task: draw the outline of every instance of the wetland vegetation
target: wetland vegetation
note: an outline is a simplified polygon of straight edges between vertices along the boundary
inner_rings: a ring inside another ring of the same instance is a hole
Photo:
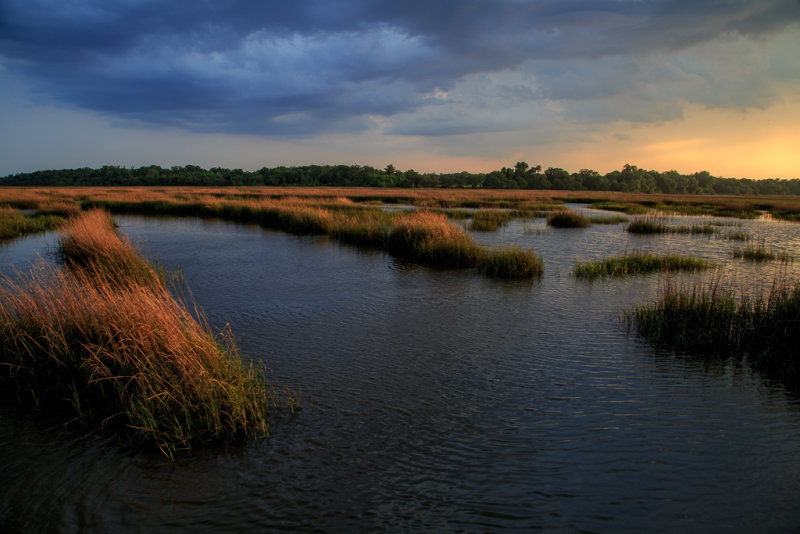
[[[692,256],[684,256],[675,254],[659,255],[648,252],[638,252],[617,257],[607,258],[600,260],[581,262],[577,262],[573,272],[577,278],[593,279],[602,276],[622,276],[632,274],[641,274],[659,271],[692,271],[706,269],[714,266],[713,262]]]
[[[732,359],[747,362],[795,388],[800,387],[800,330],[797,326],[800,319],[800,284],[776,280],[768,291],[759,292],[754,295],[740,294],[732,288],[715,283],[708,286],[695,285],[685,289],[674,283],[667,283],[655,301],[635,307],[625,313],[627,324],[640,335],[657,344],[667,346],[683,351],[694,351],[725,359]]]
[[[189,449],[194,443],[268,434],[268,410],[274,403],[274,397],[261,376],[242,361],[229,334],[215,335],[199,313],[171,296],[156,270],[115,232],[111,218],[103,211],[92,210],[71,220],[62,231],[58,250],[64,266],[39,266],[15,279],[5,277],[0,285],[0,383],[7,398],[21,405],[64,412],[65,418],[119,433],[134,442],[152,444],[171,457],[176,451]]]
[[[5,400],[0,442],[6,462],[0,518],[48,532],[83,527],[105,531],[159,529],[168,522],[194,531],[208,526],[209,517],[236,530],[352,530],[398,524],[413,530],[645,530],[656,522],[668,530],[712,530],[736,517],[749,530],[777,530],[797,523],[798,474],[797,357],[796,263],[734,259],[731,233],[747,235],[750,244],[796,256],[800,251],[800,226],[774,220],[767,202],[794,203],[796,198],[739,198],[737,202],[760,206],[757,219],[659,212],[667,200],[690,205],[700,197],[587,192],[318,188],[76,188],[0,188],[0,204],[26,218],[46,209],[70,221],[60,232],[17,239],[0,248],[4,309],[3,358],[15,364],[0,367]],[[642,214],[660,218],[672,231],[651,235],[626,232],[627,225]],[[566,230],[547,223],[547,216],[568,211],[588,217],[591,226]],[[292,393],[267,383],[302,385],[304,405],[297,418],[275,404],[295,401]],[[598,211],[589,205],[596,201],[640,206],[642,213]],[[34,264],[40,252],[55,265],[30,273],[15,273],[9,266]],[[666,290],[668,286],[692,305],[659,306]],[[680,270],[684,258],[693,258],[714,269]],[[185,287],[165,280],[167,269],[185,273]],[[731,198],[703,198],[702,205],[731,203]],[[170,465],[151,450],[160,447],[174,459]],[[129,245],[146,242],[147,260]],[[144,447],[119,447],[113,435]],[[432,511],[422,521],[408,510]],[[189,306],[182,297],[182,286],[193,293]],[[619,219],[600,226],[597,216]],[[576,266],[591,268],[584,279]]]
[[[67,401],[77,418],[122,428],[136,440],[153,442],[169,454],[196,441],[267,433],[267,408],[276,400],[254,371],[245,366],[229,338],[213,336],[203,318],[169,295],[163,276],[138,254],[125,238],[115,233],[107,213],[188,216],[250,224],[300,235],[321,235],[354,247],[380,250],[398,258],[436,269],[472,269],[490,278],[521,279],[540,277],[544,270],[544,259],[530,247],[482,245],[468,232],[497,232],[514,220],[529,221],[544,218],[553,231],[627,222],[628,233],[711,236],[732,240],[749,240],[752,236],[740,229],[727,229],[737,223],[711,219],[688,225],[668,224],[668,213],[689,213],[722,217],[741,216],[749,207],[774,216],[779,206],[787,220],[800,206],[796,199],[657,197],[596,193],[603,198],[563,194],[477,190],[410,190],[325,188],[4,188],[0,189],[0,226],[8,237],[55,228],[69,220],[59,239],[58,254],[64,266],[38,272],[20,281],[3,280],[3,355],[8,371],[5,382],[15,383],[14,397],[35,405]],[[641,253],[575,263],[573,273],[577,278],[590,279],[607,276],[703,270],[715,262],[690,255]],[[648,326],[647,312],[638,309],[627,317],[641,335],[662,344],[675,337],[675,347],[686,347],[686,331],[666,324],[679,314],[667,315],[656,327]],[[772,317],[773,304],[792,292],[778,291],[775,295],[744,303],[735,313]],[[759,247],[734,248],[733,257],[789,262],[791,255]],[[636,215],[593,215],[569,207],[578,202],[591,202],[594,208]],[[141,330],[149,333],[131,341],[124,337],[132,321],[158,321]],[[74,367],[53,387],[44,385],[58,374],[46,366],[67,361]],[[710,310],[723,304],[694,292],[691,301]],[[146,353],[167,355],[168,367],[141,357]],[[683,302],[672,289],[664,293],[663,302]],[[735,326],[750,337],[762,335],[760,329]],[[525,235],[543,235],[541,227],[525,230]],[[35,356],[35,369],[21,363]],[[138,379],[151,372],[158,380]],[[46,311],[45,301],[55,303],[52,311]],[[741,346],[742,333],[734,343]]]

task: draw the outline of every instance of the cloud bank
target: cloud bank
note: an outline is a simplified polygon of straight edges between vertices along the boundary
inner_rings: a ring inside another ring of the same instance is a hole
[[[681,119],[688,103],[710,109],[765,109],[797,88],[800,78],[796,50],[800,49],[800,4],[795,0],[741,0],[722,3],[712,0],[461,0],[425,1],[313,0],[302,2],[103,0],[3,0],[0,6],[0,65],[5,76],[24,84],[26,101],[94,112],[119,124],[178,129],[186,132],[305,139],[327,134],[373,134],[435,138],[476,134],[527,132],[529,143],[559,140],[610,122],[651,123]]]

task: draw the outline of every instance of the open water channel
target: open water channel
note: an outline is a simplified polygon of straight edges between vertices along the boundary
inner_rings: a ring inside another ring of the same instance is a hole
[[[656,296],[663,274],[583,282],[570,275],[574,262],[639,250],[690,253],[719,261],[722,272],[686,276],[687,283],[716,276],[742,287],[768,286],[782,270],[795,280],[800,256],[800,225],[762,221],[737,221],[758,240],[798,257],[794,265],[758,264],[730,258],[731,241],[701,235],[633,236],[621,224],[551,230],[542,222],[513,222],[500,231],[474,235],[480,243],[530,246],[545,258],[545,274],[540,280],[507,282],[492,280],[470,271],[433,270],[317,237],[298,236],[216,221],[118,216],[123,231],[168,269],[182,270],[193,297],[216,328],[230,327],[243,354],[269,366],[268,381],[303,391],[300,412],[277,411],[269,440],[204,448],[171,462],[157,454],[127,449],[111,439],[63,428],[44,417],[0,409],[0,525],[13,532],[262,532],[287,531],[350,532],[794,532],[800,529],[800,397],[746,368],[656,349],[627,332],[619,313]],[[22,268],[56,242],[50,233],[0,246],[0,271]]]

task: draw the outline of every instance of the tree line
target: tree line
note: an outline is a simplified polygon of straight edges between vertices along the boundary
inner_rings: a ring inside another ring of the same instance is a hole
[[[685,175],[673,170],[664,172],[643,169],[627,164],[622,168],[603,175],[588,168],[572,173],[560,168],[545,168],[519,161],[514,166],[487,173],[422,173],[412,170],[400,171],[390,164],[383,169],[358,165],[321,165],[265,167],[255,171],[215,167],[206,169],[193,165],[162,167],[153,165],[131,168],[107,165],[97,169],[86,168],[39,171],[9,175],[0,179],[0,185],[14,186],[313,186],[429,188],[460,188],[610,191],[677,194],[800,195],[800,178],[755,180],[716,177],[705,171]]]

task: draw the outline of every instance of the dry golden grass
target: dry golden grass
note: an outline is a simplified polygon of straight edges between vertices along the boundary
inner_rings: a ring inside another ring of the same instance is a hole
[[[70,268],[40,267],[17,279],[3,278],[0,287],[0,384],[18,403],[66,409],[72,418],[122,432],[136,442],[153,443],[169,456],[197,442],[267,435],[268,409],[274,399],[259,376],[240,359],[229,335],[214,336],[201,314],[173,298],[148,263],[138,257],[128,242],[118,238],[105,213],[93,210],[72,221],[62,237],[62,251],[68,259]]]

